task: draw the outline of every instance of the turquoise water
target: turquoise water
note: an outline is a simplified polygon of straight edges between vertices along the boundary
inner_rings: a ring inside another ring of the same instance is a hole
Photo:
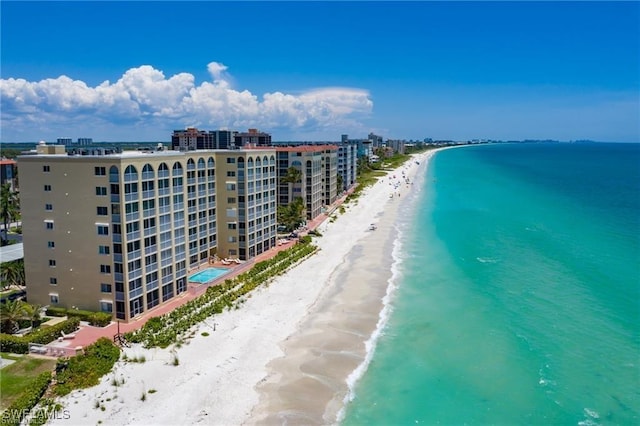
[[[640,144],[507,144],[466,147],[439,152],[431,161],[414,215],[401,225],[400,276],[391,304],[392,312],[367,371],[352,390],[354,400],[345,407],[344,425],[379,424],[567,424],[640,424]]]
[[[208,268],[204,270],[190,276],[189,279],[190,282],[195,282],[203,284],[207,283],[229,272],[229,269],[225,268],[217,268]]]

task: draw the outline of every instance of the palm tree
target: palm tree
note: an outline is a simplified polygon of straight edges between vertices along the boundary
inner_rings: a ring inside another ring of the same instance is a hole
[[[337,176],[336,182],[337,188],[337,194],[340,195],[343,191],[343,177],[342,175],[338,173]]]
[[[4,240],[3,245],[6,245],[8,241],[8,224],[19,216],[19,200],[17,192],[12,191],[10,183],[5,183],[0,188],[0,216],[2,219],[4,226]]]
[[[22,319],[30,318],[29,309],[29,305],[23,301],[17,300],[11,301],[9,300],[4,303],[0,304],[0,320],[2,323],[2,329],[14,333],[19,329],[18,321]]]
[[[19,286],[21,287],[25,285],[25,280],[24,259],[17,260],[0,264],[0,276],[2,279],[2,289],[7,288],[13,285]]]
[[[41,318],[41,316],[42,306],[37,304],[27,304],[26,310],[28,319],[31,321],[31,325],[32,329],[34,327],[34,323],[38,323],[38,325]]]
[[[292,186],[302,181],[302,172],[297,168],[292,166],[287,169],[287,174],[280,179],[281,183],[285,183],[289,184],[288,187],[289,200],[292,200],[293,195]]]
[[[289,231],[294,230],[300,223],[304,221],[306,215],[304,202],[301,197],[296,197],[292,202],[285,206],[280,206],[278,209],[278,222],[281,224],[286,226]]]

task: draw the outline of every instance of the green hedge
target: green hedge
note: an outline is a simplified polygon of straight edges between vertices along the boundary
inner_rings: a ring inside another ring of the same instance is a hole
[[[84,354],[72,357],[67,360],[59,360],[56,368],[58,372],[56,378],[57,382],[54,388],[56,395],[61,396],[65,395],[76,389],[87,388],[98,384],[101,377],[111,371],[115,362],[120,358],[120,349],[112,343],[109,339],[103,337],[85,348]]]
[[[76,317],[83,321],[87,321],[91,326],[103,327],[109,325],[112,319],[112,315],[110,313],[102,312],[95,312],[83,310],[72,309],[68,309],[60,307],[49,307],[45,313],[49,316],[61,316]]]
[[[77,318],[70,318],[67,320],[55,325],[41,328],[25,336],[21,337],[5,334],[0,334],[0,347],[2,352],[19,353],[26,354],[29,350],[29,343],[47,344],[61,336],[61,331],[67,333],[71,333],[78,329],[80,320]]]
[[[18,426],[27,413],[34,407],[35,407],[51,382],[51,372],[44,372],[37,376],[37,377],[34,381],[23,393],[17,400],[13,402],[9,408],[3,412],[0,420],[0,424],[4,426]]]

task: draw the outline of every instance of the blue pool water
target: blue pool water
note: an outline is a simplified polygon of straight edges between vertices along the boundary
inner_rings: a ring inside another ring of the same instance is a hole
[[[214,268],[208,268],[204,270],[190,276],[189,279],[190,282],[194,282],[204,284],[209,282],[229,272],[229,269],[225,268],[218,268],[212,267]]]

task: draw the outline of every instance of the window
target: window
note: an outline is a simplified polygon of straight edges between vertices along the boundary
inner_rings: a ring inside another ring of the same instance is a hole
[[[52,204],[45,204],[45,210],[48,211],[52,211],[53,209],[53,208]]]
[[[144,240],[144,244],[145,248],[150,247],[154,245],[156,245],[156,236],[149,236],[151,237],[146,237]]]
[[[50,303],[53,304],[57,304],[59,303],[59,299],[58,294],[50,294]]]
[[[50,284],[53,285],[57,285],[57,278],[53,277],[50,277]]]
[[[138,184],[136,183],[128,183],[124,185],[125,194],[133,193],[137,193],[138,191]]]
[[[101,292],[104,293],[112,293],[112,285],[110,284],[105,283],[101,283]]]
[[[142,265],[141,261],[142,260],[138,259],[128,263],[128,266],[129,272],[135,271],[141,269]]]
[[[226,183],[226,190],[229,191],[235,191],[236,189],[236,184],[234,183]]]
[[[100,255],[106,255],[110,254],[110,247],[108,246],[100,245],[98,251]]]
[[[138,202],[134,202],[132,203],[127,203],[125,206],[125,211],[127,214],[134,213],[139,211],[139,204]]]
[[[113,309],[113,305],[111,302],[101,301],[100,303],[101,311],[111,313]]]
[[[109,229],[108,225],[97,225],[97,229],[98,235],[105,235],[103,236],[109,235]]]
[[[155,218],[152,218],[148,219],[144,219],[143,224],[143,228],[146,229],[150,228],[155,227],[156,223],[156,219]]]
[[[100,273],[106,274],[110,274],[111,273],[111,269],[110,265],[106,265],[102,264],[101,266],[100,264]]]
[[[94,174],[97,176],[106,176],[106,168],[104,167],[95,167],[94,170]]]
[[[48,241],[47,244],[48,248],[55,248],[55,242],[53,241]]]
[[[47,230],[51,230],[54,229],[54,223],[52,222],[45,222],[45,226]]]
[[[227,171],[227,174],[226,172],[227,177],[235,177],[236,175],[235,171]]]
[[[236,198],[234,197],[228,197],[227,199],[227,203],[230,204],[235,204],[236,202]]]
[[[107,194],[107,187],[96,187],[96,195],[99,196],[106,196]]]
[[[152,254],[145,257],[145,266],[153,265],[153,264],[157,263],[157,254]]]
[[[50,166],[48,165],[43,165],[43,172],[50,172]]]
[[[52,259],[49,259],[49,266],[51,267],[55,267],[56,265],[56,260]]]
[[[107,216],[108,214],[108,208],[105,206],[98,206],[97,209],[97,215],[100,216]]]
[[[44,185],[44,191],[48,192],[52,190],[52,189],[51,185]]]
[[[228,223],[228,228],[229,230],[233,230],[237,229],[237,225],[234,221],[233,223]]]
[[[141,246],[140,244],[140,240],[136,240],[127,243],[127,253],[131,253],[135,251],[140,250]]]
[[[229,157],[226,160],[227,164],[234,164],[235,162],[235,158]]]

